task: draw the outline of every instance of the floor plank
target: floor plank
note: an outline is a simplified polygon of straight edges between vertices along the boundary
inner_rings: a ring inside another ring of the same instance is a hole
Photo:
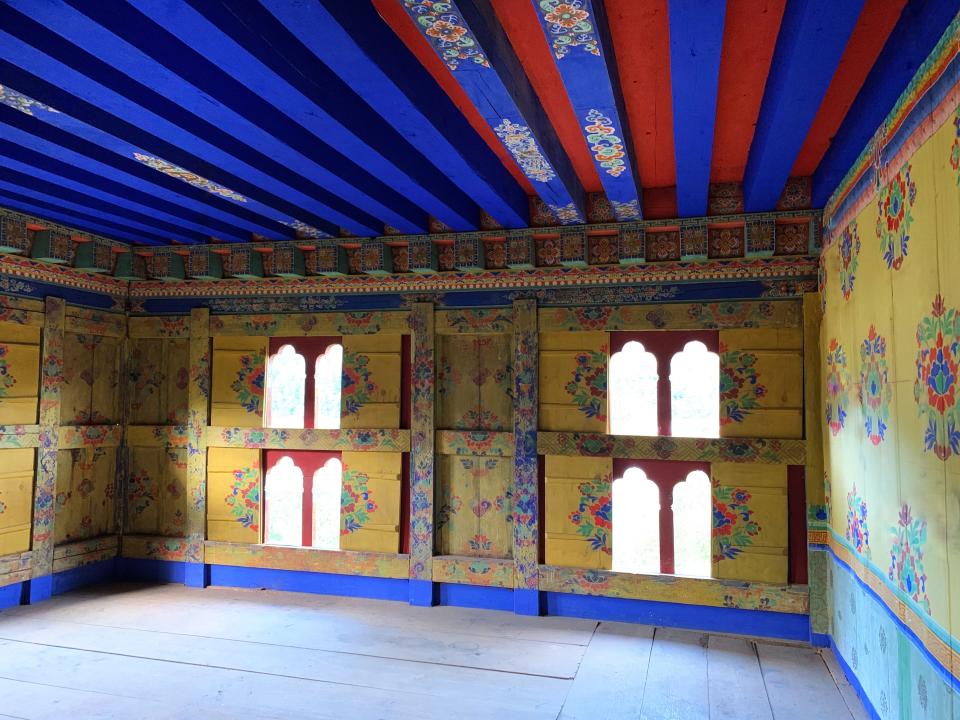
[[[770,703],[776,720],[809,720],[811,713],[811,704],[815,699],[817,720],[851,720],[851,714],[820,655],[814,649],[762,643],[757,646],[760,663]]]
[[[824,660],[812,649],[678,630],[574,619],[524,617],[506,613],[460,608],[415,608],[403,603],[278,592],[127,584],[68,594],[34,606],[14,608],[0,614],[0,720],[86,718],[95,720],[253,717],[267,720],[297,718],[509,720],[603,718],[788,720],[807,717],[814,702],[819,720],[862,718],[862,707],[840,674],[834,679]]]
[[[658,628],[655,633],[643,697],[640,717],[645,720],[699,720],[709,718],[707,688],[708,683],[706,647],[707,636],[699,633],[680,630]]]
[[[648,626],[606,622],[600,624],[588,647],[569,691],[560,716],[560,720],[593,720],[598,717],[633,718],[639,714],[653,641],[654,628]]]
[[[849,682],[845,674],[841,668],[832,649],[824,648],[819,651],[848,709],[855,720],[869,720],[869,716],[858,696],[856,690]]]
[[[741,720],[772,720],[772,714],[754,642],[745,639],[722,636],[710,636],[707,650],[709,707],[710,717],[719,719],[734,718]]]

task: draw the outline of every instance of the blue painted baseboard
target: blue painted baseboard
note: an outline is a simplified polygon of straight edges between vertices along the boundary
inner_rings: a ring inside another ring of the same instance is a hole
[[[378,578],[302,571],[267,569],[219,565],[209,565],[209,585],[250,588],[259,588],[390,600],[409,601],[408,579]]]
[[[28,600],[29,604],[35,604],[48,599],[52,596],[53,590],[53,575],[46,575],[48,576],[35,577],[28,581]]]
[[[514,599],[515,591],[508,588],[488,587],[449,583],[437,583],[439,591],[439,605],[464,607],[512,612],[514,608]]]
[[[184,572],[184,584],[189,587],[193,587],[204,588],[210,585],[210,566],[202,563],[185,563]]]
[[[27,584],[23,582],[17,582],[12,584],[0,587],[0,611],[6,608],[12,607],[20,605],[24,601],[25,589]]]
[[[773,638],[805,641],[809,641],[809,616],[805,614],[794,614],[731,608],[711,607],[665,602],[546,592],[546,604],[547,614],[601,620],[627,622],[714,632],[733,633]]]
[[[831,640],[830,635],[810,632],[810,643],[812,647],[823,648],[831,647]]]
[[[531,616],[540,616],[546,614],[546,610],[545,593],[536,590],[524,589],[517,589],[514,594],[514,605],[513,609],[516,614]]]
[[[827,646],[831,648],[842,670],[848,681],[855,690],[865,709],[872,720],[881,720],[880,716],[872,704],[864,690],[859,680],[839,651],[833,643],[829,635],[826,635],[828,642]]]
[[[410,579],[408,582],[408,600],[411,605],[424,607],[428,607],[437,605],[439,601],[438,597],[439,591],[436,585],[432,581]]]
[[[58,595],[81,588],[101,583],[109,582],[115,579],[117,558],[110,559],[88,564],[52,575],[52,595]]]

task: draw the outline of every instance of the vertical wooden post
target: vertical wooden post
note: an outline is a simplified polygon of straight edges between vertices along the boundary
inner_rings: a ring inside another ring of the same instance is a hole
[[[513,307],[514,334],[513,341],[513,370],[514,384],[513,403],[515,448],[513,534],[513,547],[515,583],[514,597],[516,614],[541,615],[541,596],[539,590],[539,502],[537,436],[538,398],[538,366],[539,344],[536,300],[516,300]]]
[[[410,467],[410,552],[409,593],[410,605],[435,605],[436,600],[432,578],[432,562],[434,543],[435,358],[434,311],[432,303],[414,303],[408,320],[412,337],[411,440]]]
[[[64,348],[65,301],[58,298],[46,298],[45,303],[45,318],[42,338],[41,371],[39,402],[39,440],[35,478],[32,536],[32,568],[29,595],[29,602],[33,603],[49,598],[52,594],[56,481],[58,472],[58,452]]]
[[[823,441],[821,419],[821,371],[820,330],[822,310],[819,293],[806,293],[803,297],[804,426],[804,436],[806,443],[805,482],[807,509],[807,579],[810,595],[810,622],[811,644],[821,645],[829,632],[829,611],[827,605],[827,558],[824,553],[809,547],[809,540],[813,535],[825,542],[830,520],[827,514],[827,502],[825,494]]]
[[[209,310],[204,308],[196,308],[191,311],[190,322],[189,357],[190,365],[188,394],[189,410],[187,433],[188,451],[188,465],[187,488],[189,503],[189,510],[187,518],[188,558],[185,570],[185,585],[204,588],[208,583],[208,570],[204,562],[204,546],[206,515],[206,428],[209,423],[210,361]]]
[[[122,538],[126,530],[126,510],[127,484],[130,462],[127,434],[132,414],[131,407],[133,396],[129,391],[131,370],[131,363],[130,359],[131,345],[129,325],[129,317],[125,317],[125,332],[121,342],[120,351],[120,373],[118,385],[118,391],[121,397],[120,412],[121,441],[117,450],[114,501],[114,520],[115,532],[120,535],[122,548]]]

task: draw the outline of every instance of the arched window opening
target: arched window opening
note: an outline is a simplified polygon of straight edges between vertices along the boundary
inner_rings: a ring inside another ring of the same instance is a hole
[[[313,427],[324,429],[336,429],[340,428],[343,348],[339,343],[328,346],[325,352],[316,358],[314,376],[314,422]]]
[[[674,536],[674,574],[697,577],[711,577],[711,526],[712,498],[710,478],[701,469],[688,473],[685,480],[674,486],[672,507]]]
[[[658,368],[655,355],[647,351],[640,342],[630,341],[624,344],[623,349],[611,356],[609,366],[609,399],[610,431],[614,434],[657,436],[658,432],[657,397]]]
[[[288,455],[279,459],[276,464],[267,471],[265,479],[265,507],[267,544],[299,546],[302,544],[302,524],[304,475],[302,471]]]
[[[342,483],[342,466],[339,459],[331,458],[320,468],[316,470],[313,476],[313,492],[312,547],[330,550],[340,550],[340,518]]]
[[[267,367],[266,404],[266,426],[277,428],[304,428],[304,420],[306,367],[305,358],[297,352],[293,345],[287,344],[282,346],[276,354],[270,356]]]
[[[655,574],[660,573],[659,498],[659,488],[640,468],[628,468],[622,477],[614,480],[612,492],[613,555],[612,560],[612,570],[621,572]]]
[[[692,341],[685,344],[683,351],[674,355],[670,365],[671,411],[671,434],[675,436],[696,437],[719,437],[719,355],[708,351],[706,345],[698,341]]]

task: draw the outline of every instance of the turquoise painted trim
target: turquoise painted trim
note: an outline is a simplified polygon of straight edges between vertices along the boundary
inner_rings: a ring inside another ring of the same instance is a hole
[[[856,552],[846,539],[831,528],[830,532],[835,541],[843,546],[877,577],[885,584],[889,591],[910,608],[938,638],[954,650],[960,652],[960,640],[954,639],[947,630],[938,624],[935,620],[916,605],[909,596],[893,584],[884,570],[880,569],[873,561]],[[811,545],[808,547],[829,547],[821,545]],[[836,557],[835,553],[831,550],[831,554]]]
[[[909,640],[935,671],[952,689],[956,693],[960,693],[960,682],[925,646],[909,626],[899,619],[896,615],[868,584],[864,583],[848,563],[837,556],[829,546],[818,544],[812,544],[808,546],[810,550],[828,553],[838,566],[850,574],[857,584],[877,603],[893,622],[896,628]],[[833,640],[831,635],[831,647],[834,647]]]

